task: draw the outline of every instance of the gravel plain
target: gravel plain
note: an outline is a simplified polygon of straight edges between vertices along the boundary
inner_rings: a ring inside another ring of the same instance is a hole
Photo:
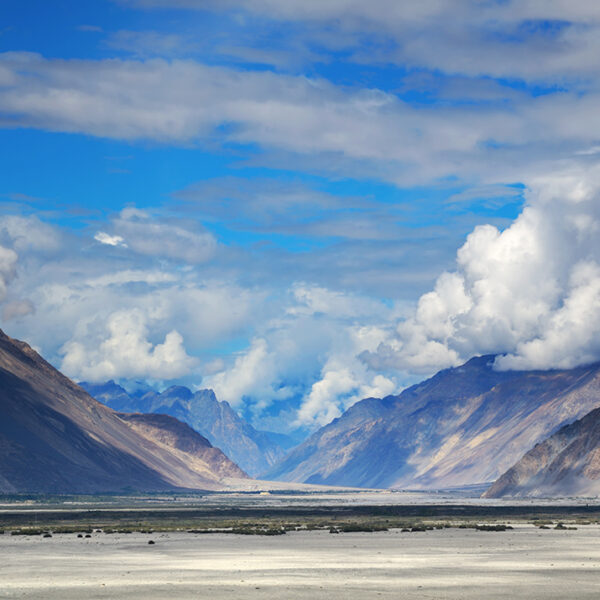
[[[225,534],[191,534],[186,532],[115,534],[94,533],[90,538],[79,538],[73,534],[57,534],[51,537],[0,535],[0,597],[53,600],[106,599],[241,599],[366,599],[375,598],[416,599],[555,599],[600,597],[600,527],[596,525],[579,526],[577,530],[541,530],[531,525],[515,525],[515,529],[503,532],[490,532],[456,528],[412,533],[393,530],[387,532],[330,534],[326,531],[300,531],[272,537]]]

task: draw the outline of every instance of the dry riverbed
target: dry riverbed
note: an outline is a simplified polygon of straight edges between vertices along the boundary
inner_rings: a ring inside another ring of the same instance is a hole
[[[600,598],[600,525],[579,525],[577,530],[540,529],[532,525],[518,524],[511,530],[496,532],[454,528],[417,532],[386,531],[331,534],[327,531],[297,531],[274,537],[225,534],[202,535],[176,531],[148,534],[114,534],[94,533],[88,538],[69,533],[47,537],[0,535],[0,597],[53,600],[106,599],[242,599],[280,598],[341,599],[389,598],[458,599],[533,599]]]

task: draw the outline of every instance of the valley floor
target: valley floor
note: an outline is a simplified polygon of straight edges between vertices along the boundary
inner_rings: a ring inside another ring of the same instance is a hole
[[[371,533],[359,532],[331,535],[327,530],[293,531],[277,537],[221,534],[199,535],[175,531],[107,535],[98,531],[80,539],[73,533],[56,534],[52,537],[0,535],[0,597],[53,600],[106,599],[223,599],[367,599],[374,598],[415,599],[531,599],[598,598],[600,594],[600,525],[578,525],[576,530],[541,529],[530,524],[516,523],[513,530],[498,532],[451,528],[419,532],[403,532],[398,529]]]

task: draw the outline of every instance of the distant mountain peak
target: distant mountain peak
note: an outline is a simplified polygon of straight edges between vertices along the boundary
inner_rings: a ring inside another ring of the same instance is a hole
[[[194,396],[190,389],[184,386],[180,385],[173,385],[168,388],[161,393],[166,397],[172,396],[176,396],[182,400],[189,400]]]
[[[480,368],[493,369],[494,363],[498,355],[496,354],[489,354],[485,355],[475,356],[466,361],[463,365],[455,368],[459,369],[464,368]]]
[[[198,390],[194,393],[195,397],[211,400],[214,402],[218,402],[225,405],[230,406],[228,402],[218,400],[214,391],[214,390],[207,388]]]
[[[246,472],[253,476],[265,471],[284,454],[284,450],[271,434],[257,430],[234,411],[228,403],[218,400],[212,389],[201,389],[193,392],[185,386],[174,385],[161,392],[148,392],[139,399],[123,393],[115,388],[114,393],[101,385],[91,385],[85,388],[95,397],[112,408],[122,412],[161,413],[173,416],[186,423],[210,441],[215,447],[219,448]]]

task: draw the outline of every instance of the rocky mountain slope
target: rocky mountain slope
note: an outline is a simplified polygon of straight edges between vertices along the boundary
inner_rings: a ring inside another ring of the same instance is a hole
[[[141,490],[161,490],[178,488],[201,489],[223,489],[222,476],[241,477],[240,469],[200,437],[186,446],[183,434],[174,435],[175,425],[170,422],[168,432],[159,434],[159,423],[154,423],[152,432],[144,430],[135,416],[122,418],[112,410],[93,399],[82,389],[55,369],[26,344],[10,338],[0,331],[0,492],[88,492],[130,489]],[[186,448],[194,450],[189,456]]]
[[[220,478],[247,478],[246,474],[236,465],[231,462],[220,449],[213,447],[208,440],[186,424],[171,416],[162,414],[118,413],[119,417],[130,425],[134,431],[177,454],[187,464],[192,466],[196,472],[202,473],[208,478],[216,476]]]
[[[461,486],[494,481],[530,448],[564,425],[573,421],[600,405],[600,365],[561,371],[497,372],[492,368],[493,356],[476,357],[460,367],[442,371],[430,379],[408,389],[397,396],[391,396],[382,400],[366,399],[353,406],[341,417],[318,431],[263,476],[270,479],[337,485],[428,489]]]
[[[499,478],[482,496],[487,498],[507,497],[574,496],[600,496],[600,407],[571,424],[564,427],[544,441],[538,444],[528,452],[512,467]]]
[[[274,434],[257,430],[235,412],[227,402],[218,401],[212,390],[200,390],[194,393],[185,386],[172,386],[161,393],[149,392],[137,397],[128,394],[123,387],[110,381],[103,384],[95,384],[84,382],[80,384],[96,399],[116,410],[126,412],[159,413],[171,415],[188,424],[226,454],[232,460],[252,476],[256,476],[269,468],[285,455],[285,451],[275,438]]]

